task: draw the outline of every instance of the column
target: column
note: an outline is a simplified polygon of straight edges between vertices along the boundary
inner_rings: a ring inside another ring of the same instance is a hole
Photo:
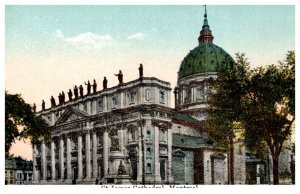
[[[82,178],[83,171],[82,164],[82,137],[80,133],[78,137],[77,136],[78,144],[78,179],[81,180]]]
[[[86,151],[86,179],[90,179],[91,177],[91,172],[90,169],[91,171],[90,167],[91,169],[90,161],[91,163],[90,158],[90,134],[88,131],[85,136],[85,140],[86,146],[85,145]]]
[[[103,136],[103,158],[104,172],[104,176],[105,178],[108,174],[108,134],[107,130],[105,130]]]
[[[142,167],[143,169],[143,165],[142,150],[142,136],[141,127],[139,126],[137,130],[138,130],[138,136],[139,140],[138,145],[138,161],[137,176],[137,180],[138,182],[142,182],[143,171]]]
[[[52,181],[54,181],[56,177],[55,166],[55,147],[54,140],[52,140],[51,143],[51,173]]]
[[[90,115],[91,115],[91,102],[89,100],[87,103],[87,114]]]
[[[96,109],[97,105],[97,101],[95,100],[93,100],[92,103],[92,113],[93,115],[97,113],[97,107]]]
[[[167,169],[168,179],[169,183],[172,183],[173,182],[172,171],[171,172],[172,166],[172,130],[170,127],[168,130],[168,160]]]
[[[92,153],[93,157],[93,178],[96,179],[98,174],[98,170],[97,166],[98,168],[97,161],[97,136],[95,131],[93,134],[92,140],[93,138],[93,155]]]
[[[45,144],[46,143],[42,142],[41,147],[41,156],[42,154],[41,159],[41,161],[42,165],[41,163],[42,173],[42,180],[46,180],[47,167],[46,164],[46,151]]]
[[[120,108],[123,108],[124,106],[124,92],[121,92],[120,95]]]
[[[53,111],[51,114],[51,122],[53,126],[55,123],[55,113]]]
[[[33,144],[33,178],[32,178],[34,182],[37,182],[38,180],[36,168],[37,163],[36,162],[36,154],[37,148],[36,144]]]
[[[107,96],[103,96],[103,112],[107,112],[108,103],[107,102]]]
[[[169,107],[171,107],[171,92],[167,90],[166,91],[167,101],[166,105]]]
[[[67,159],[66,161],[67,165],[66,163],[67,167],[67,179],[72,179],[72,175],[71,160],[71,142],[69,134],[66,139],[66,144],[67,142],[66,148],[67,146],[66,155]]]
[[[137,104],[142,104],[143,100],[144,102],[143,95],[143,88],[141,85],[138,89],[137,98]]]
[[[62,136],[60,139],[60,151],[59,149],[60,158],[59,156],[60,162],[60,177],[62,181],[64,178],[64,147],[63,149],[64,143]]]
[[[161,180],[160,174],[160,170],[159,153],[159,129],[156,125],[154,128],[154,176],[155,182],[160,182]]]

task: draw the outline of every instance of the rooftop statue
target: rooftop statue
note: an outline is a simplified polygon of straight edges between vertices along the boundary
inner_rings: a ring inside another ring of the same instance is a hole
[[[106,77],[104,77],[103,82],[103,88],[104,90],[107,89],[107,81]]]
[[[81,85],[80,84],[79,89],[80,97],[83,97],[83,86]]]
[[[139,73],[139,77],[140,79],[143,78],[143,65],[141,63],[139,69],[138,67]]]
[[[72,101],[72,97],[73,95],[71,89],[69,89],[68,94],[69,101]]]
[[[84,82],[85,84],[86,86],[87,84],[87,95],[89,95],[91,91],[91,85],[88,79],[88,83]]]
[[[93,93],[96,93],[97,89],[97,84],[95,78],[93,81],[93,86],[92,84],[93,88]]]
[[[46,110],[45,109],[45,102],[46,101],[42,100],[42,111]]]
[[[74,94],[75,100],[78,99],[78,89],[77,85],[75,85],[74,90]]]
[[[123,75],[121,70],[119,70],[119,74],[113,74],[118,77],[119,83],[119,85],[122,85],[123,83]]]

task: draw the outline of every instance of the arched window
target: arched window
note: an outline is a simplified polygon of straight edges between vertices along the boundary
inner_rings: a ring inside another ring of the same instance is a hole
[[[116,108],[117,104],[117,99],[114,95],[114,97],[112,97],[112,108]]]
[[[165,103],[165,92],[161,90],[160,91],[160,103]]]
[[[146,139],[149,140],[151,139],[151,131],[149,130],[147,130],[146,135]]]
[[[202,82],[201,84],[197,89],[197,95],[196,96],[197,100],[203,100],[204,98],[205,92],[205,88]]]
[[[192,96],[192,92],[191,88],[187,88],[186,90],[185,103],[191,103]]]
[[[152,155],[151,148],[149,146],[146,150],[146,157],[152,157]]]
[[[98,112],[102,112],[103,110],[103,103],[102,99],[99,99],[97,104],[98,106]]]
[[[150,101],[151,97],[150,94],[150,90],[148,89],[146,89],[145,93],[145,97],[147,101]]]
[[[147,175],[148,174],[152,174],[152,170],[151,163],[147,163],[146,170]]]

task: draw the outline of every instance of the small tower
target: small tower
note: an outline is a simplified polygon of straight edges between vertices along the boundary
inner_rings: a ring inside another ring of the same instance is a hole
[[[201,32],[200,30],[200,35],[198,39],[199,43],[200,46],[202,44],[213,43],[214,36],[213,38],[212,33],[208,24],[207,15],[206,5],[205,4],[205,9],[204,20],[202,28]]]

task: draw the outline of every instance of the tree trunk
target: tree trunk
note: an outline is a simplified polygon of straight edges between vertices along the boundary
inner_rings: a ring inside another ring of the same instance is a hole
[[[230,175],[230,184],[232,184],[233,186],[234,182],[234,155],[233,151],[234,153],[233,146],[233,139],[231,135],[230,137],[229,144],[230,148],[229,146],[230,150],[230,172],[231,170]]]
[[[279,183],[279,164],[278,160],[279,158],[279,154],[274,154],[276,155],[272,155],[273,163],[273,183],[274,185],[278,185]]]
[[[234,154],[233,139],[231,134],[229,137],[228,154],[228,183],[230,184],[234,184]]]

